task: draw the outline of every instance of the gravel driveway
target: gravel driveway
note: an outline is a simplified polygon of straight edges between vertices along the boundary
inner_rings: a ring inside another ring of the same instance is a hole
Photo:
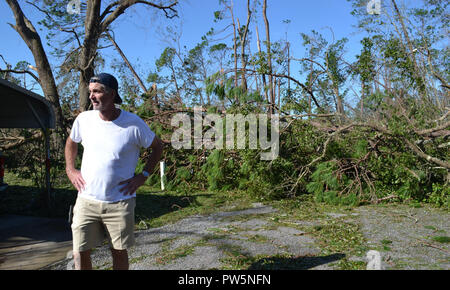
[[[290,224],[276,221],[273,217],[280,214],[275,208],[258,203],[254,203],[253,208],[237,211],[225,211],[203,216],[192,216],[171,224],[156,228],[136,232],[136,246],[129,251],[130,269],[149,270],[195,270],[218,269],[236,269],[240,263],[245,263],[247,269],[339,269],[336,263],[345,257],[351,261],[367,262],[365,257],[347,257],[342,253],[323,254],[322,248],[312,234],[300,229],[320,225],[324,220],[310,221],[296,221]],[[381,253],[383,269],[450,269],[450,260],[448,243],[445,239],[450,231],[449,220],[449,213],[441,210],[428,208],[413,208],[401,205],[394,206],[372,206],[360,207],[344,213],[326,213],[324,219],[331,219],[358,224],[365,239],[367,249],[377,250]],[[93,251],[92,257],[94,269],[111,269],[112,263],[108,246],[104,245]],[[74,261],[70,258],[47,267],[47,269],[71,269]]]

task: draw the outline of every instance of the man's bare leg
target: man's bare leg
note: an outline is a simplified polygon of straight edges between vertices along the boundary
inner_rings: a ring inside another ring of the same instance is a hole
[[[92,270],[91,256],[91,252],[90,250],[86,250],[88,251],[76,252],[74,250],[73,255],[75,267],[76,270]]]
[[[111,251],[113,259],[113,270],[128,270],[129,266],[128,255],[126,248],[125,250],[116,250],[111,248]]]

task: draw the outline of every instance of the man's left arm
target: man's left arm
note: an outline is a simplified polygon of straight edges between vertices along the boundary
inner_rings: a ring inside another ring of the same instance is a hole
[[[153,141],[149,148],[153,149],[148,158],[144,167],[144,170],[151,174],[152,174],[156,166],[160,160],[162,155],[164,145],[162,141],[156,136],[155,136]],[[148,177],[146,177],[141,173],[129,179],[122,181],[118,185],[127,184],[119,190],[125,194],[123,195],[133,194],[138,188],[144,184]]]

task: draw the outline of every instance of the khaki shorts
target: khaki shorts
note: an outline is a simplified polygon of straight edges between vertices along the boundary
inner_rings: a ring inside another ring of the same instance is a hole
[[[117,202],[111,203],[101,202],[78,197],[73,210],[73,222],[71,226],[73,239],[73,250],[76,252],[82,252],[96,247],[102,244],[105,238],[108,238],[111,248],[118,250],[124,250],[134,245],[134,220],[135,198],[132,198]]]

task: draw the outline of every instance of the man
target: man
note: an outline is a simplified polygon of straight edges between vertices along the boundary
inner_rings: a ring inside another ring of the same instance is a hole
[[[146,123],[135,114],[121,110],[115,107],[115,103],[120,104],[122,101],[118,93],[118,84],[116,78],[110,74],[102,73],[91,78],[89,86],[90,98],[94,110],[81,113],[75,120],[70,135],[67,140],[65,149],[66,169],[67,176],[78,191],[77,199],[73,212],[72,232],[73,236],[73,254],[76,269],[92,269],[90,250],[102,243],[105,235],[109,238],[113,262],[113,269],[128,269],[128,254],[127,249],[134,244],[134,214],[136,190],[142,186],[157,164],[162,154],[163,146],[161,141],[150,129]],[[139,158],[140,148],[149,148],[153,149],[141,174],[134,175],[136,166]],[[84,149],[80,171],[75,168],[75,160],[79,141]]]

